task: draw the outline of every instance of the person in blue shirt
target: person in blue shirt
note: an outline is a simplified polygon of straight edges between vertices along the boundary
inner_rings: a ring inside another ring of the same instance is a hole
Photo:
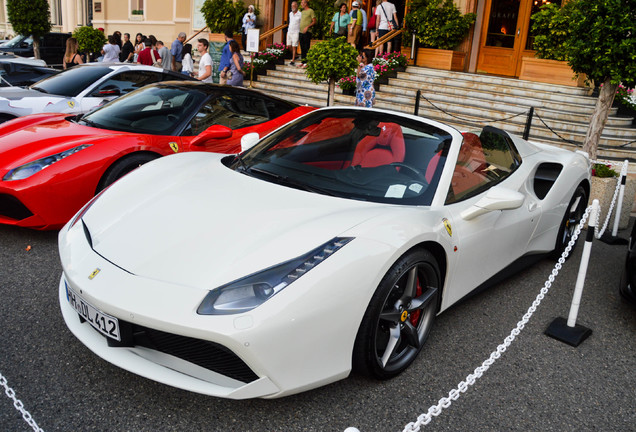
[[[183,52],[183,44],[186,38],[186,32],[180,32],[175,40],[171,45],[170,51],[172,55],[172,70],[179,72],[182,68]]]
[[[233,40],[233,34],[232,30],[228,29],[224,32],[224,36],[226,43],[223,48],[219,64],[220,78],[220,84],[227,84],[227,72],[231,68],[232,54],[229,46],[229,42]]]

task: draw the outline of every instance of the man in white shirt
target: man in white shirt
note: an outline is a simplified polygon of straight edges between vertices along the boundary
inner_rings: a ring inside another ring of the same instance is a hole
[[[197,49],[201,57],[199,61],[198,78],[200,80],[207,83],[213,83],[212,73],[213,63],[211,56],[208,52],[209,43],[206,39],[198,39]]]
[[[292,53],[292,59],[289,65],[295,65],[295,58],[299,42],[300,24],[301,17],[302,13],[298,9],[298,4],[296,0],[291,3],[291,10],[289,14],[288,28],[287,37],[287,48],[291,47]]]
[[[390,23],[391,19],[394,20],[395,28],[399,28],[398,20],[395,6],[387,0],[384,0],[380,5],[376,7],[376,23],[380,23],[377,26],[378,38],[380,38],[393,29]],[[378,47],[377,56],[384,54],[384,44]],[[387,52],[390,52],[392,47],[392,42],[389,40],[387,48],[388,48]]]

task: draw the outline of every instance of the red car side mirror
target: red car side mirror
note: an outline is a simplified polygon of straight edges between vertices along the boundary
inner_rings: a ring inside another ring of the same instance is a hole
[[[208,128],[195,137],[191,143],[191,144],[196,146],[200,145],[204,145],[207,141],[215,139],[224,139],[231,138],[233,134],[233,130],[226,126],[218,125],[213,125]]]

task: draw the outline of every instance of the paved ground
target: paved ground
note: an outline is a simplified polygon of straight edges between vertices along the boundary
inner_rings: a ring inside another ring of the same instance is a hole
[[[198,395],[159,384],[129,373],[102,361],[77,341],[64,326],[57,302],[57,289],[60,272],[55,234],[0,227],[0,370],[41,427],[47,431],[342,431],[352,425],[363,431],[399,431],[444,395],[483,361],[508,334],[530,305],[554,266],[547,259],[440,315],[421,356],[407,372],[392,381],[376,382],[355,376],[323,388],[278,400],[229,401]],[[592,336],[576,349],[543,335],[543,331],[554,317],[567,315],[578,267],[579,247],[530,323],[500,360],[469,391],[422,430],[439,431],[636,431],[636,309],[622,301],[616,291],[625,248],[595,242],[578,321],[594,330]],[[8,431],[30,431],[7,397],[0,392],[0,429]]]

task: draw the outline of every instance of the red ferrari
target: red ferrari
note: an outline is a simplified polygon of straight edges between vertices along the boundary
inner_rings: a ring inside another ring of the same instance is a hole
[[[86,115],[72,116],[65,114],[39,114],[22,117],[0,125],[0,223],[43,230],[60,228],[88,201],[97,193],[133,169],[158,157],[186,151],[203,151],[232,154],[240,152],[240,139],[245,134],[255,132],[263,136],[315,108],[298,105],[246,89],[193,82],[165,82],[151,85],[130,93]]]

